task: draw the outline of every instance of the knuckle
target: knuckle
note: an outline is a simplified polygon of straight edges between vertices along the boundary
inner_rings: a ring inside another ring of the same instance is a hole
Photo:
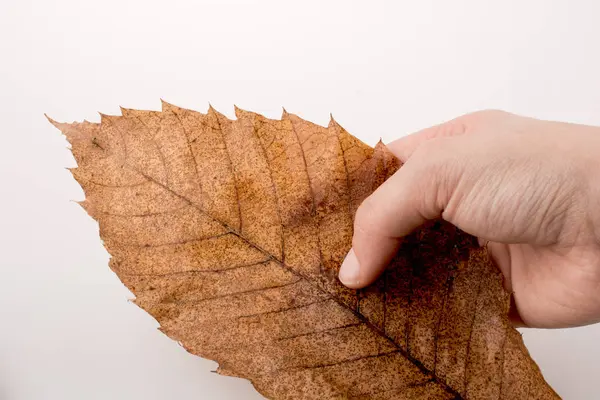
[[[504,119],[508,118],[511,114],[505,111],[498,109],[484,109],[468,114],[463,117],[465,124],[476,124],[487,123]]]
[[[412,191],[419,193],[425,193],[428,195],[418,196],[420,202],[417,206],[424,214],[431,215],[435,215],[439,210],[443,210],[456,186],[464,168],[461,156],[458,152],[453,143],[449,143],[443,138],[428,143],[426,147],[422,149],[420,154],[416,154],[413,161],[410,186]]]
[[[491,117],[504,116],[508,114],[508,113],[500,109],[487,109],[479,111],[479,114],[483,117]]]

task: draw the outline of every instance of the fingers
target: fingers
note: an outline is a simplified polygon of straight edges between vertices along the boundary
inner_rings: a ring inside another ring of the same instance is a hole
[[[394,256],[402,238],[420,226],[427,220],[439,217],[448,204],[462,174],[460,160],[452,155],[459,153],[460,148],[465,146],[466,134],[479,130],[506,118],[506,113],[495,111],[482,111],[463,116],[394,141],[387,146],[390,151],[404,163],[403,167],[382,185],[359,207],[355,219],[353,247],[342,264],[339,275],[340,281],[350,288],[361,288],[374,282]]]
[[[340,269],[339,279],[347,286],[353,288],[359,288],[371,284],[391,260],[398,248],[404,230],[408,231],[422,223],[424,219],[419,212],[414,212],[414,196],[407,196],[403,189],[412,190],[410,181],[414,175],[410,173],[410,168],[403,167],[400,171],[385,182],[367,199],[363,202],[357,211],[354,226],[353,247],[349,252]],[[399,224],[395,221],[403,221]]]
[[[469,116],[463,116],[453,120],[437,125],[428,128],[398,139],[386,145],[391,152],[403,162],[407,161],[418,147],[430,140],[443,137],[450,137],[462,135],[466,133],[468,120]]]
[[[385,182],[363,202],[357,211],[354,225],[353,248],[348,254],[341,267],[339,277],[343,284],[351,288],[360,288],[371,284],[382,272],[394,256],[400,244],[401,238],[409,234],[427,220],[436,218],[440,216],[460,176],[459,168],[447,168],[448,163],[455,162],[444,154],[452,154],[446,150],[449,138],[433,140],[421,147],[404,165],[400,170]]]
[[[387,145],[388,149],[403,162],[406,162],[421,145],[433,139],[437,139],[447,137],[454,137],[496,126],[508,120],[511,114],[498,110],[483,110],[463,115],[438,125],[433,126],[393,141]]]

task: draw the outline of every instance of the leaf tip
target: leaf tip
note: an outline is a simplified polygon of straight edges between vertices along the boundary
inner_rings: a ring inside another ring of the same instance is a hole
[[[101,124],[106,123],[112,120],[114,120],[117,116],[107,114],[100,112],[97,113],[100,115],[100,122]],[[120,106],[122,115],[124,116],[123,110],[130,110],[121,107]]]
[[[208,114],[211,115],[217,115],[218,113],[211,103],[209,101],[208,106]]]
[[[120,112],[121,110],[121,115],[125,117],[130,116],[132,115],[133,111],[132,109],[121,106],[119,106]]]
[[[234,112],[237,119],[238,117],[238,119],[244,116],[245,111],[240,108],[235,104],[233,106],[234,108]]]
[[[220,120],[223,118],[227,118],[224,115],[219,112],[213,107],[211,103],[209,103],[208,115],[214,116],[216,118]]]
[[[85,199],[81,201],[72,200],[72,202],[73,202],[81,207],[87,214],[92,216],[93,214],[89,201],[86,200],[88,199]]]
[[[234,109],[236,118],[240,119],[241,118],[248,117],[248,116],[253,114],[253,113],[243,109],[234,104]]]
[[[58,122],[50,117],[50,116],[45,113],[44,114],[44,115],[49,122],[55,127],[60,130],[63,130],[60,128],[64,126],[64,124],[59,122]]]
[[[160,99],[161,103],[161,107],[163,112],[167,111],[171,111],[175,109],[176,107],[172,104],[161,98]]]
[[[109,117],[108,115],[101,112],[98,112],[99,116],[100,116],[100,120],[101,124],[106,123],[108,121]]]
[[[45,116],[50,123],[54,124],[58,123],[47,114],[45,112],[43,115]]]
[[[382,154],[385,155],[386,147],[382,140],[381,141],[381,137],[374,148],[374,151],[378,157],[382,157]]]
[[[281,119],[284,120],[289,120],[291,115],[285,108],[286,107],[282,107],[282,112]]]
[[[330,120],[328,126],[330,128],[335,128],[339,127],[339,125],[335,119],[332,113],[330,113]]]

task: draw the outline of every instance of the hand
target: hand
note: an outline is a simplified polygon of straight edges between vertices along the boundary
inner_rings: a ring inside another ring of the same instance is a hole
[[[514,294],[514,323],[528,326],[553,328],[583,325],[600,322],[600,128],[587,126],[536,120],[498,111],[484,111],[466,115],[393,142],[387,146],[405,165],[362,203],[356,214],[353,245],[340,270],[340,280],[348,287],[361,288],[374,282],[393,257],[403,237],[428,220],[440,217],[484,242],[505,278],[505,287]]]

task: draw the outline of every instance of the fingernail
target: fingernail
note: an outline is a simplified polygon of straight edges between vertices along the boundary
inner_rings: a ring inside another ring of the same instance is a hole
[[[339,278],[341,282],[345,285],[350,286],[355,286],[359,284],[359,264],[356,256],[353,249],[351,249],[346,256],[340,268],[339,274]]]

